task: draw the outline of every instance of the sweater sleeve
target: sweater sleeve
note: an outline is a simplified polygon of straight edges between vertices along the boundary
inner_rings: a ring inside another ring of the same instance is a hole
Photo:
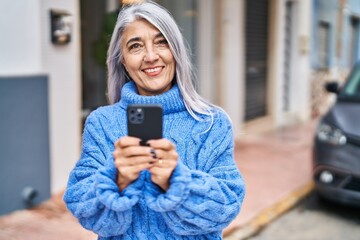
[[[91,114],[88,118],[84,129],[82,150],[81,157],[72,171],[70,175],[64,197],[64,200],[69,210],[79,221],[83,227],[90,230],[103,237],[113,236],[123,234],[128,228],[132,221],[132,207],[138,202],[145,176],[141,175],[138,180],[127,187],[124,191],[120,192],[116,184],[117,170],[114,164],[114,160],[110,153],[113,151],[108,147],[113,145],[106,142],[111,140],[106,138],[104,131],[95,114]]]
[[[231,123],[224,115],[223,118],[215,121],[206,138],[202,139],[202,143],[199,151],[192,161],[198,162],[197,169],[190,169],[179,161],[178,165],[175,170],[170,180],[170,187],[167,192],[163,193],[157,187],[150,183],[146,182],[147,191],[145,196],[149,207],[155,211],[161,212],[167,224],[176,234],[183,235],[191,235],[204,234],[223,230],[236,217],[240,210],[245,194],[245,187],[243,179],[234,161],[234,144]]]

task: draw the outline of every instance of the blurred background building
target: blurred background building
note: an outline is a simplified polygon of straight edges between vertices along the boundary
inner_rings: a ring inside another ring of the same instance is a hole
[[[312,114],[316,116],[324,113],[332,102],[334,100],[327,96],[323,90],[324,83],[328,81],[337,81],[342,82],[355,62],[359,60],[360,54],[359,44],[360,44],[359,34],[360,26],[360,1],[354,0],[313,0],[313,10],[312,31],[311,36],[312,40],[311,63],[312,72],[311,76],[312,80]]]
[[[321,105],[326,97],[322,92],[322,82],[335,78],[340,80],[343,74],[359,56],[359,24],[360,2],[356,0],[160,0],[156,1],[169,9],[182,29],[192,51],[198,78],[197,85],[201,95],[225,109],[233,121],[236,138],[307,121],[313,116],[321,114],[324,110]],[[0,0],[0,86],[7,97],[0,96],[0,137],[1,149],[9,149],[0,153],[1,169],[0,175],[1,189],[8,196],[0,205],[11,200],[16,208],[47,198],[50,194],[61,190],[65,187],[69,172],[79,158],[83,122],[91,110],[106,104],[106,73],[105,62],[107,46],[122,1],[116,0],[71,0],[66,1],[46,0]]]

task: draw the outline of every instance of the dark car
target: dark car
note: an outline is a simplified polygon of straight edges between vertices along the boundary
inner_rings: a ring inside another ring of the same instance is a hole
[[[342,87],[335,82],[327,83],[326,88],[328,92],[336,93],[337,97],[336,101],[326,114],[320,120],[316,132],[313,155],[315,188],[319,195],[323,198],[347,205],[360,206],[360,63],[356,63]]]

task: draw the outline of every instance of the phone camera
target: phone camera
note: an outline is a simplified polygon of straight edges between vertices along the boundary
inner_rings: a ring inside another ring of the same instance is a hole
[[[144,112],[142,108],[137,108],[135,109],[131,109],[129,112],[129,116],[130,114],[129,118],[130,122],[134,124],[139,124],[143,123],[144,119]]]

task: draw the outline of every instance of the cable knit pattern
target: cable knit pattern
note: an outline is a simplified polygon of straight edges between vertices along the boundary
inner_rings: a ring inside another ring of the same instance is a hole
[[[99,108],[91,113],[86,122],[83,135],[83,143],[81,157],[70,175],[64,198],[68,208],[84,227],[98,234],[100,239],[137,239],[141,240],[152,239],[222,239],[222,231],[239,213],[245,192],[244,182],[234,162],[234,144],[231,124],[225,113],[219,109],[214,109],[214,121],[195,121],[187,111],[177,85],[173,86],[169,91],[157,96],[142,96],[138,95],[134,84],[130,82],[123,87],[121,95],[122,99],[116,104]],[[173,173],[170,180],[170,188],[165,192],[151,182],[149,171],[143,171],[138,179],[121,192],[116,184],[117,172],[112,154],[115,141],[122,136],[127,135],[126,122],[126,110],[127,104],[162,104],[164,113],[164,137],[175,143],[179,158],[178,164]]]

